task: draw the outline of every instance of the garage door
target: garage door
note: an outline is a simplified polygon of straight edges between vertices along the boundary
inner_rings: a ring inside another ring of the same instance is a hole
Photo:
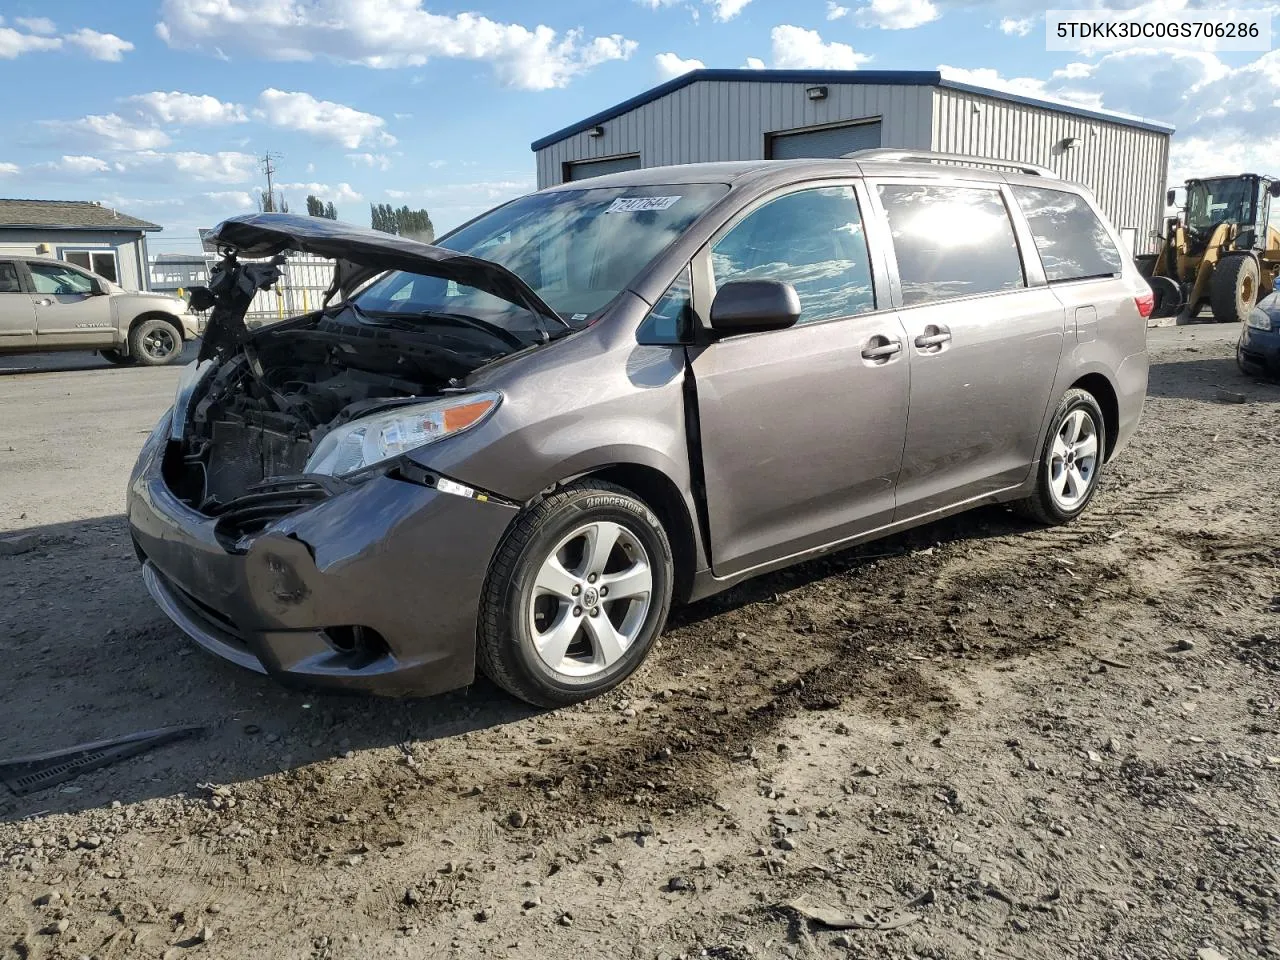
[[[641,169],[640,156],[632,155],[598,160],[571,162],[565,164],[565,181],[577,181],[613,173]]]
[[[770,159],[830,158],[863,149],[881,147],[881,123],[877,121],[840,126],[772,134],[770,138]]]

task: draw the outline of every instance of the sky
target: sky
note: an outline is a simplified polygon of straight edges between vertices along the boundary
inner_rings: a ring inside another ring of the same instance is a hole
[[[133,0],[124,4],[62,0],[0,0],[0,87],[10,92],[0,107],[0,196],[99,201],[164,226],[149,242],[154,253],[198,248],[196,230],[253,208],[264,183],[259,157],[275,154],[276,180],[293,210],[304,211],[307,193],[334,203],[341,219],[367,226],[370,202],[427,208],[440,232],[535,186],[532,141],[697,66],[934,70],[967,82],[1136,115],[1176,125],[1169,178],[1247,171],[1280,174],[1280,54],[1173,51],[1154,46],[1048,54],[1042,9],[1022,0],[564,0],[486,0],[458,7],[430,0]],[[1144,9],[1173,11],[1225,3],[1152,0]],[[1258,11],[1263,3],[1233,3]]]

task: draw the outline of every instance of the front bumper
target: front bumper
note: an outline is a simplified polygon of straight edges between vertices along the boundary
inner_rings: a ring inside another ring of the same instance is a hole
[[[1245,325],[1237,349],[1237,358],[1239,366],[1244,372],[1269,377],[1280,377],[1280,331],[1273,330],[1265,331]]]
[[[162,476],[163,442],[148,442],[129,486],[127,512],[146,587],[164,612],[200,646],[243,667],[302,685],[356,690],[387,695],[429,695],[469,684],[474,676],[476,630],[481,593],[490,559],[515,511],[512,507],[439,493],[435,489],[383,476],[277,520],[257,536],[229,544],[214,520],[191,509],[170,492]],[[367,642],[352,648],[353,626]]]

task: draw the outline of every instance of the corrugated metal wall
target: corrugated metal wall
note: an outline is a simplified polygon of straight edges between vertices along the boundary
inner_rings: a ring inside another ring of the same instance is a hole
[[[856,119],[883,117],[882,146],[926,148],[931,138],[932,88],[925,86],[850,84],[828,84],[829,97],[820,101],[809,101],[804,83],[699,81],[602,124],[604,136],[592,137],[584,130],[537,152],[537,175],[539,188],[562,183],[564,162],[639,153],[644,167],[693,162],[764,159],[767,133]]]
[[[957,90],[934,88],[932,146],[933,150],[1035,163],[1048,167],[1064,178],[1088,186],[1117,228],[1135,228],[1139,254],[1152,248],[1149,233],[1161,227],[1167,178],[1169,136],[1161,133]],[[1062,150],[1061,142],[1068,137],[1078,137],[1082,143],[1073,149]]]

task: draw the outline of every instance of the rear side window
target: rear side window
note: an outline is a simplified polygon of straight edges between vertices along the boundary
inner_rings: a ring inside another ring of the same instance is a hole
[[[1104,226],[1083,198],[1073,193],[1033,187],[1013,186],[1012,191],[1028,222],[1048,280],[1052,282],[1120,275],[1122,268],[1121,257]]]
[[[904,306],[1020,288],[1026,285],[1015,234],[998,189],[930,184],[882,184],[877,188],[890,225],[896,256]]]
[[[18,277],[16,265],[13,261],[0,261],[0,293],[17,293],[21,292],[21,288]]]
[[[865,313],[876,309],[868,252],[857,200],[852,187],[823,187],[787,194],[756,209],[715,243],[710,253],[716,287],[733,280],[773,279],[793,284],[802,306],[801,324]]]

